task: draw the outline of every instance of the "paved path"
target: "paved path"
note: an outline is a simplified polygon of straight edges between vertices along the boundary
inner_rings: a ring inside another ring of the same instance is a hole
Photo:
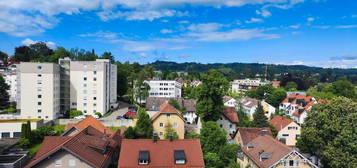
[[[132,120],[130,119],[123,119],[125,118],[120,119],[116,119],[117,116],[123,116],[128,110],[129,104],[128,104],[124,102],[119,102],[119,107],[118,109],[113,111],[109,116],[100,118],[100,120],[103,124],[107,125],[120,126],[132,126]]]

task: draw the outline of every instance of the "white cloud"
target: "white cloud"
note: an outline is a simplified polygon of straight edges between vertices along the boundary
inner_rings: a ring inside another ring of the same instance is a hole
[[[69,15],[80,14],[86,11],[95,11],[102,20],[118,19],[135,20],[147,20],[152,21],[159,18],[166,17],[186,16],[189,13],[181,11],[185,5],[197,6],[209,6],[217,8],[226,7],[237,7],[247,5],[265,5],[260,12],[263,17],[269,17],[272,14],[265,8],[272,7],[280,8],[284,9],[289,8],[298,3],[304,2],[301,0],[209,0],[211,1],[203,0],[62,0],[58,1],[48,0],[1,0],[0,3],[1,8],[0,13],[0,31],[15,36],[25,36],[38,34],[56,26],[59,21],[58,15],[62,14]]]
[[[220,32],[209,32],[197,33],[191,32],[193,33],[188,33],[188,36],[193,37],[198,41],[211,42],[219,42],[232,41],[249,40],[255,38],[270,39],[279,38],[279,35],[275,34],[268,34],[263,32],[265,31],[258,29],[232,29],[232,30]]]
[[[308,22],[312,22],[316,20],[315,19],[314,17],[308,17],[307,20]]]
[[[264,22],[262,19],[258,18],[251,18],[251,19],[244,22],[249,23],[259,23]]]
[[[256,14],[261,15],[263,17],[270,17],[272,15],[271,12],[267,11],[269,10],[263,9],[260,11],[261,10],[256,10]]]
[[[139,55],[139,56],[144,57],[148,56],[148,54],[144,52],[140,52]]]
[[[289,28],[296,29],[300,28],[300,25],[298,24],[294,25],[290,25]]]
[[[168,29],[162,29],[160,32],[163,34],[168,34],[174,32],[172,30]]]
[[[328,29],[332,28],[337,29],[346,29],[357,28],[357,24],[353,24],[355,25],[328,25],[314,26],[314,28],[323,29]]]
[[[202,24],[192,24],[186,28],[191,31],[202,32],[210,32],[215,31],[222,27],[223,26],[225,25],[218,23],[206,23]]]
[[[181,24],[189,24],[189,21],[185,20],[182,20],[178,22]]]
[[[117,38],[119,33],[115,33],[108,31],[100,31],[92,33],[81,34],[78,36],[83,37],[94,37],[99,38],[112,39]]]
[[[155,10],[137,11],[123,12],[119,11],[119,12],[108,11],[104,11],[100,12],[97,13],[101,20],[106,21],[119,18],[124,18],[127,20],[147,20],[152,21],[156,19],[165,17],[182,16],[188,15],[188,13],[186,12],[182,12],[174,10],[162,9],[164,10]]]
[[[28,46],[32,44],[34,44],[40,41],[35,41],[29,38],[25,38],[27,39],[24,39],[21,43],[26,46]],[[55,43],[51,41],[46,41],[48,42],[45,42],[48,47],[52,49],[56,49],[57,47]]]

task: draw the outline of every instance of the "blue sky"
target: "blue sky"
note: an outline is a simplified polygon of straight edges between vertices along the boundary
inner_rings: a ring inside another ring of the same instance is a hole
[[[75,48],[94,49],[98,54],[108,50],[115,55],[117,60],[144,63],[161,60],[181,62],[222,63],[235,62],[289,64],[299,64],[324,67],[357,67],[357,1],[353,0],[209,0],[82,0],[64,0],[60,1],[44,0],[0,0],[0,50],[4,51],[11,55],[15,46],[28,45],[37,41],[46,41],[51,47],[62,46],[68,49]]]

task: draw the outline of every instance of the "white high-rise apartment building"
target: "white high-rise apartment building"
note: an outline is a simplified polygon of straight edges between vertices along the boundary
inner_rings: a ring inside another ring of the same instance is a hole
[[[181,96],[181,90],[182,84],[174,80],[148,80],[150,81],[145,81],[149,84],[150,88],[149,93],[149,97],[158,97],[175,98],[180,98]]]
[[[28,119],[26,118],[32,119],[37,118],[47,120],[52,120],[58,118],[60,114],[60,69],[59,65],[51,63],[41,63],[21,62],[18,69],[17,89],[19,97],[17,104],[18,108],[20,111],[21,118]]]
[[[112,107],[110,106],[117,102],[117,65],[111,64],[109,60],[105,59],[98,59],[95,61],[70,61],[70,109],[76,109],[82,111],[86,115],[92,115],[98,112],[105,114]]]

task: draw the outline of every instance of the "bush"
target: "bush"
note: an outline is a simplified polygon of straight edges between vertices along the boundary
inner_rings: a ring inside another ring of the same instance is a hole
[[[83,113],[81,111],[77,110],[71,110],[70,113],[70,118],[73,118],[77,116],[83,115]]]
[[[100,119],[102,117],[102,113],[98,112],[96,112],[95,115],[97,115]]]
[[[18,143],[18,145],[20,145],[22,147],[29,147],[30,146],[30,142],[29,139],[23,138],[21,138]]]

